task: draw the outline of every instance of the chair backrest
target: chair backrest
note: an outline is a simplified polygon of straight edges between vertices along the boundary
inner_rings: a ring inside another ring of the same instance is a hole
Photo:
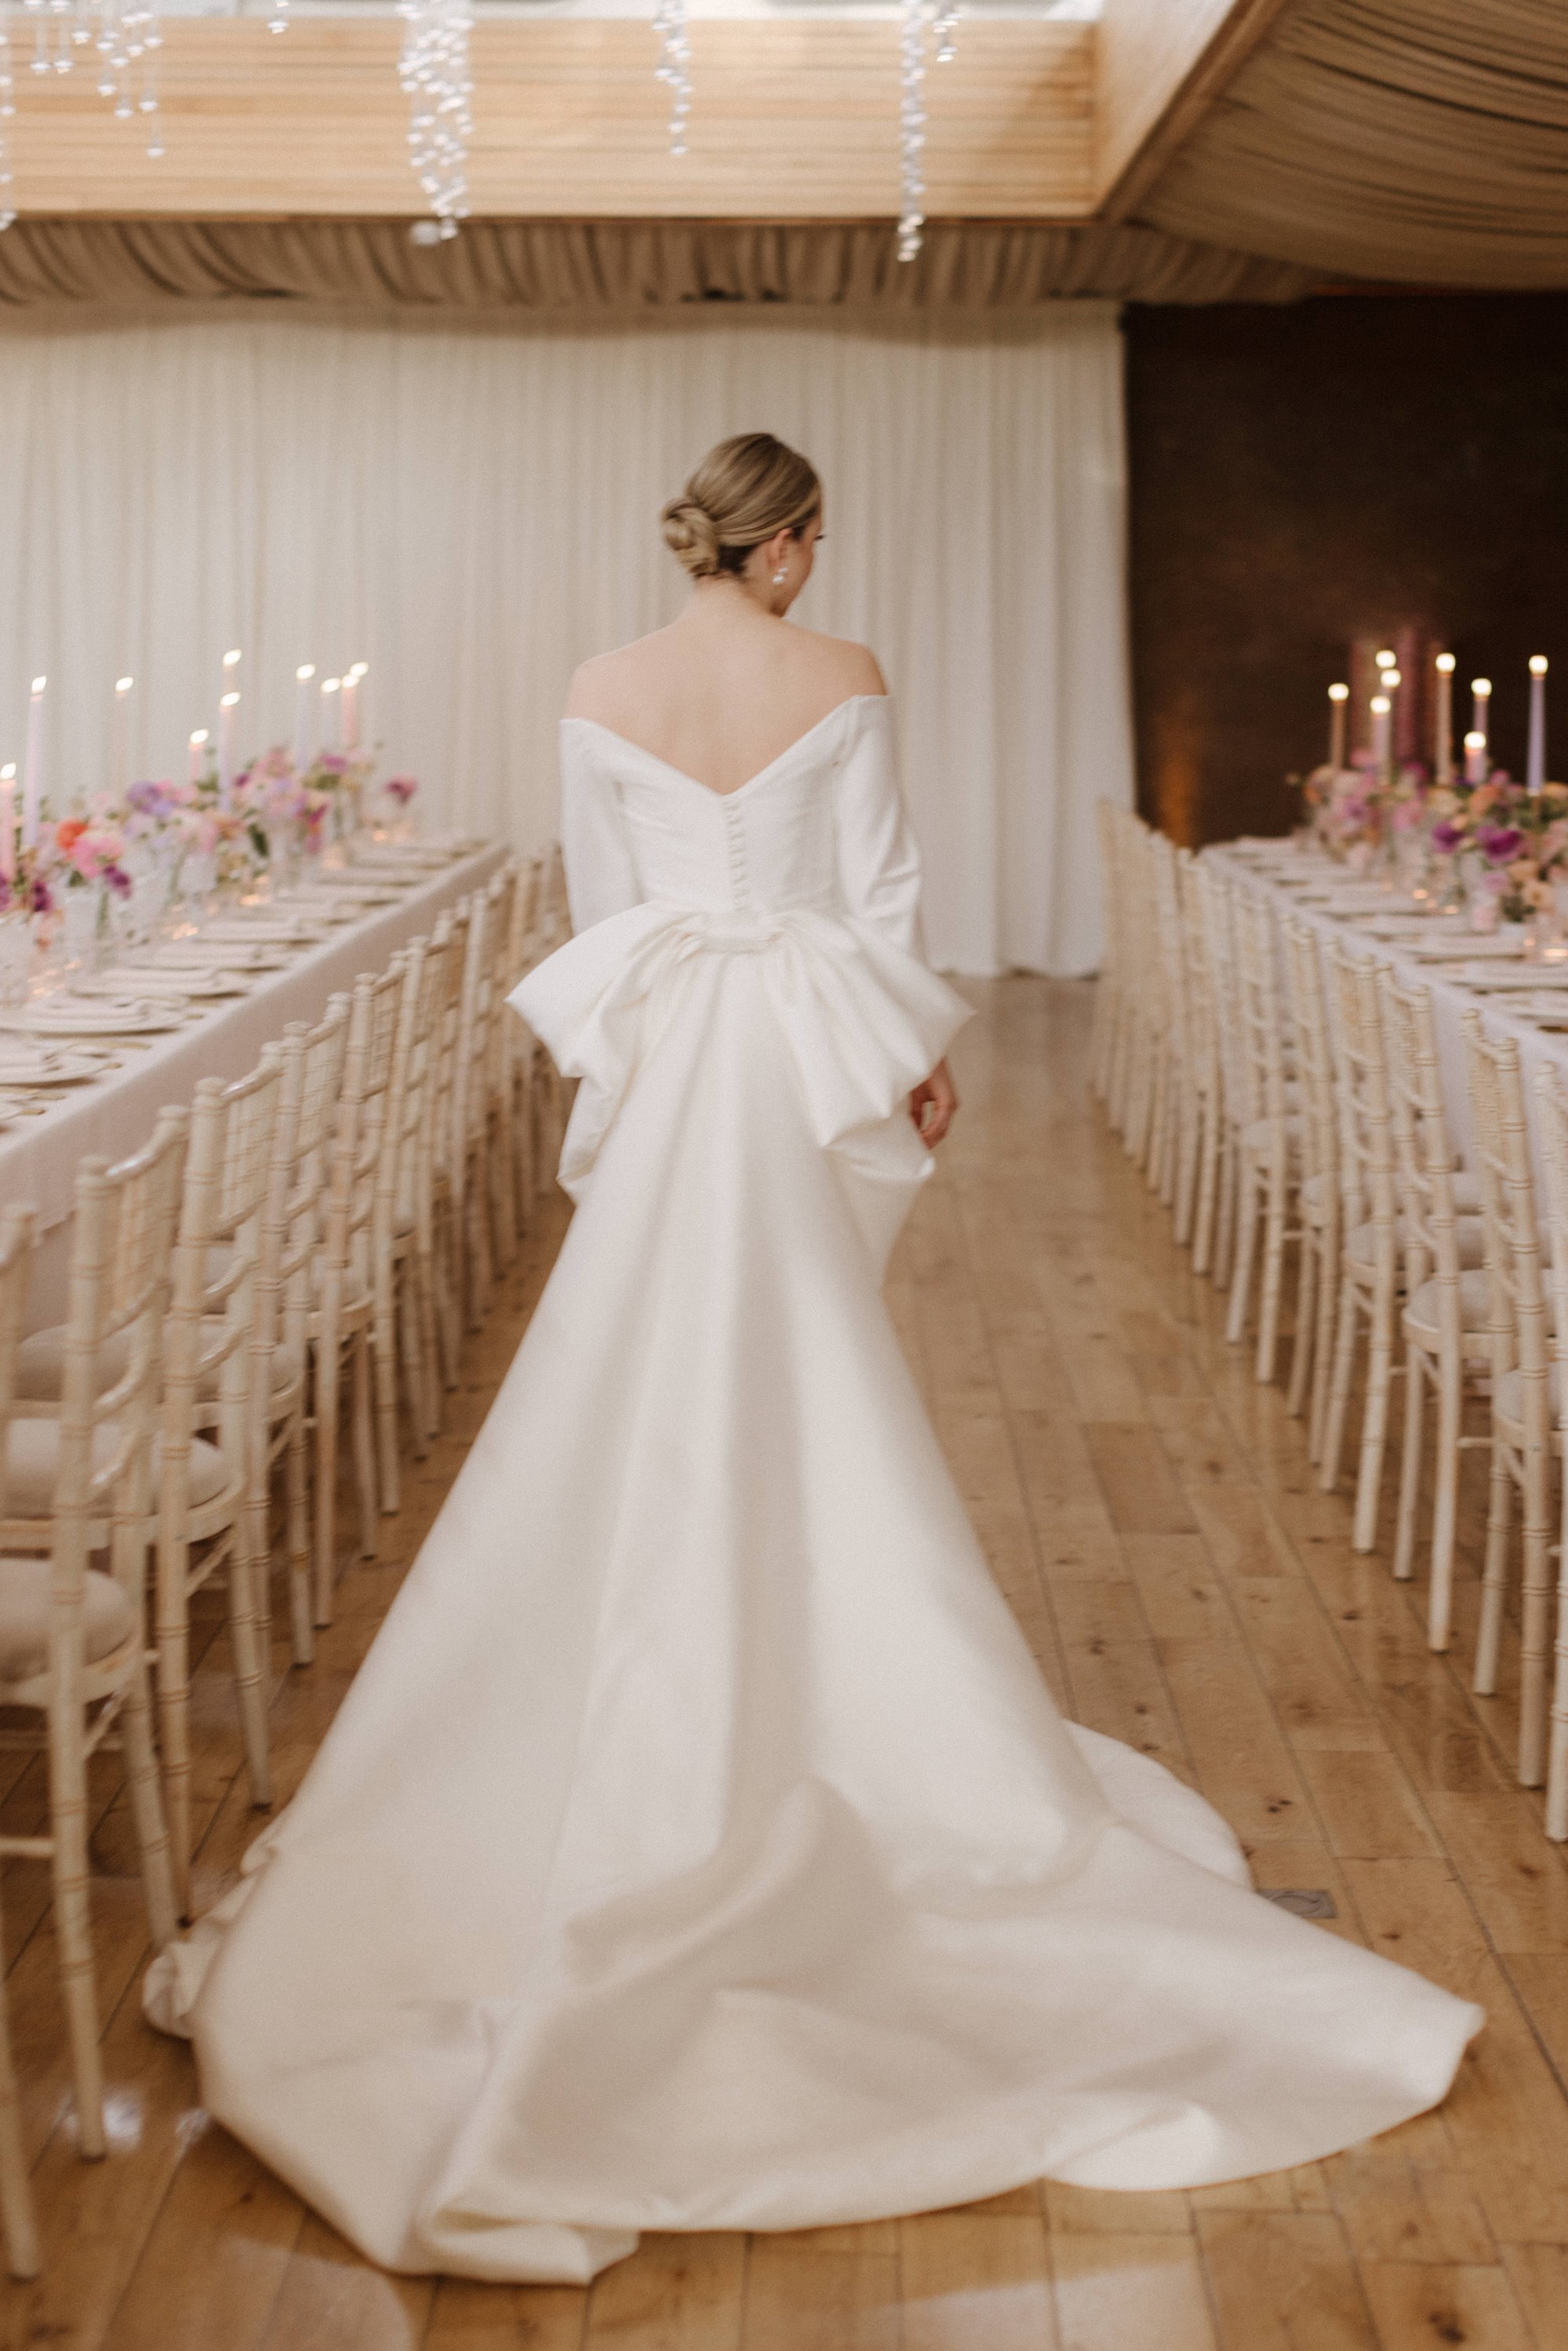
[[[1319,1220],[1332,1228],[1336,1224],[1339,1192],[1339,1154],[1335,1064],[1317,934],[1310,924],[1292,914],[1281,924],[1287,999],[1295,1048],[1296,1075],[1300,1090],[1302,1177],[1317,1186]]]
[[[330,998],[322,1019],[313,1027],[296,1021],[286,1026],[283,1040],[284,1085],[278,1121],[278,1155],[273,1212],[279,1231],[277,1280],[282,1301],[282,1332],[302,1361],[311,1305],[310,1268],[323,1238],[329,1149],[334,1132],[348,1037],[350,998],[343,992]]]
[[[1267,900],[1251,890],[1239,886],[1231,893],[1233,958],[1232,978],[1238,1016],[1239,1079],[1252,1118],[1283,1122],[1286,1111],[1286,1065],[1284,1013],[1272,914]]]
[[[277,1123],[284,1098],[284,1048],[271,1043],[250,1075],[227,1086],[215,1078],[200,1080],[193,1105],[167,1328],[164,1379],[162,1508],[166,1516],[185,1507],[180,1486],[203,1398],[217,1391],[220,1441],[232,1459],[253,1459],[251,1449],[262,1438],[276,1326],[276,1294],[281,1239],[275,1207]]]
[[[454,1152],[455,1121],[461,1113],[463,1090],[459,1082],[465,1002],[475,918],[476,896],[470,896],[443,914],[434,936],[444,945],[443,989],[438,1010],[433,1092],[430,1105],[430,1133],[434,1168],[444,1173],[455,1197],[461,1195],[462,1182],[461,1152]]]
[[[1198,880],[1222,1091],[1228,1123],[1234,1128],[1249,1123],[1261,1111],[1252,1109],[1249,1066],[1244,1050],[1235,982],[1234,892],[1228,879],[1210,858],[1198,860]]]
[[[168,1107],[160,1113],[152,1137],[141,1150],[114,1165],[97,1156],[79,1163],[75,1186],[56,1487],[47,1540],[53,1555],[56,1598],[69,1609],[79,1603],[92,1527],[108,1517],[112,1570],[140,1603],[152,1486],[151,1454],[162,1398],[164,1330],[187,1145],[188,1113]],[[0,1541],[14,1547],[41,1549],[41,1521],[0,1523]],[[112,1364],[125,1366],[112,1382],[106,1377],[106,1350],[117,1341]]]
[[[1396,1245],[1396,1196],[1394,1142],[1376,965],[1352,954],[1342,940],[1333,940],[1327,947],[1331,1001],[1336,1019],[1342,1215],[1348,1231],[1369,1220],[1385,1240],[1391,1264]]]
[[[1177,879],[1187,1039],[1187,1060],[1193,1083],[1205,1097],[1216,1093],[1219,1081],[1218,1026],[1207,923],[1206,887],[1201,862],[1185,849],[1177,855]]]
[[[541,909],[543,859],[537,854],[518,862],[512,907],[511,933],[508,945],[507,993],[516,987],[538,958],[540,951],[538,936]]]
[[[354,1261],[362,1280],[370,1276],[370,1238],[386,1135],[386,1116],[404,987],[405,957],[401,950],[381,975],[361,975],[352,991],[334,1136],[329,1160],[329,1175],[323,1246],[326,1269],[341,1270]]]
[[[1560,1364],[1568,1364],[1568,1088],[1557,1069],[1546,1063],[1536,1073],[1535,1086],[1545,1184],[1548,1241],[1547,1262],[1552,1301],[1551,1337],[1552,1356]],[[1560,1418],[1568,1423],[1568,1378],[1562,1383]]]
[[[1156,967],[1156,981],[1164,1010],[1164,1033],[1168,1050],[1185,1071],[1189,1050],[1188,1019],[1181,906],[1180,852],[1164,833],[1151,832],[1149,846],[1158,955],[1149,958]]]
[[[1405,987],[1389,967],[1382,968],[1378,977],[1399,1210],[1403,1220],[1406,1292],[1410,1296],[1432,1275],[1440,1284],[1439,1297],[1453,1310],[1452,1330],[1458,1331],[1460,1261],[1455,1188],[1456,1162],[1450,1140],[1430,989],[1422,984]]]
[[[1548,1409],[1545,1393],[1550,1355],[1534,1183],[1525,1099],[1517,1040],[1511,1036],[1489,1037],[1473,1008],[1462,1016],[1490,1310],[1493,1377],[1517,1368],[1522,1375],[1525,1405]]]
[[[23,1333],[36,1229],[36,1212],[30,1206],[14,1205],[0,1211],[0,1521],[4,1521],[9,1430],[16,1384],[16,1354]]]
[[[466,1116],[470,1135],[485,1124],[490,1102],[501,1092],[508,1065],[504,1001],[511,985],[509,958],[518,872],[515,862],[509,862],[486,885],[482,962],[477,977],[477,996],[469,1041]]]

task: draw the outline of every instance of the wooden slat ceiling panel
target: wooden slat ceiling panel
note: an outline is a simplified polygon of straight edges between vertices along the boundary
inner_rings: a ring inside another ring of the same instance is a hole
[[[475,29],[476,126],[469,167],[473,210],[489,217],[841,218],[886,216],[897,211],[897,26],[888,23],[705,21],[691,28],[695,99],[685,159],[668,154],[666,95],[653,78],[654,38],[642,22],[491,20]],[[397,82],[398,23],[310,18],[273,37],[254,19],[168,19],[162,78],[162,161],[144,157],[142,127],[116,121],[84,73],[38,85],[23,74],[13,141],[17,200],[27,212],[128,217],[414,216],[425,208],[405,155],[406,108]],[[963,26],[956,59],[930,75],[926,209],[932,216],[1073,221],[1091,209],[1093,27],[1082,24],[981,22]]]

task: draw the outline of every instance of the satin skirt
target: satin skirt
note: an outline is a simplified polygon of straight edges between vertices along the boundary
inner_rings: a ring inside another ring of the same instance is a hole
[[[1441,2100],[1481,2011],[1257,1896],[1233,1836],[1211,1809],[1147,1758],[1061,1720],[977,1546],[879,1296],[880,1254],[926,1166],[907,1119],[884,1108],[824,1142],[780,1002],[775,948],[711,943],[664,969],[659,1009],[580,1171],[580,1205],[525,1341],[455,1485],[296,1801],[251,1851],[239,1886],[149,1977],[149,2012],[193,2039],[208,2108],[375,2262],[401,2271],[580,2283],[633,2248],[639,2230],[788,2229],[861,2220],[979,2199],[1042,2176],[1100,2189],[1186,2188],[1303,2163],[1384,2130]],[[531,1005],[548,1032],[550,982]]]

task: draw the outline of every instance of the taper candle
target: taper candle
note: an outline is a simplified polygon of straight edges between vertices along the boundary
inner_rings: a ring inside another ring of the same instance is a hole
[[[345,753],[351,754],[358,750],[360,744],[359,687],[361,680],[368,673],[368,664],[361,662],[353,664],[342,680],[342,744]]]
[[[1538,654],[1528,661],[1531,682],[1526,787],[1532,795],[1541,791],[1545,779],[1545,680],[1548,669],[1547,657]]]
[[[317,674],[314,664],[306,664],[298,667],[295,674],[297,684],[295,724],[294,763],[297,771],[303,772],[310,764],[311,683]]]
[[[0,768],[0,880],[8,885],[15,881],[16,867],[16,763],[10,762]]]
[[[115,681],[110,772],[111,789],[117,796],[123,796],[130,783],[130,705],[134,679],[128,674]]]
[[[1452,748],[1452,681],[1456,662],[1452,653],[1440,653],[1436,656],[1435,666],[1437,676],[1436,701],[1435,778],[1439,785],[1451,783],[1454,777]]]
[[[192,733],[189,738],[189,780],[193,783],[201,783],[205,768],[205,749],[210,738],[207,728],[199,728]]]
[[[1371,698],[1370,708],[1372,716],[1372,749],[1375,767],[1380,776],[1385,775],[1390,764],[1391,747],[1391,703],[1387,695],[1380,694]]]
[[[1485,678],[1472,679],[1471,688],[1473,699],[1471,731],[1480,735],[1485,745],[1490,736],[1490,701],[1492,690],[1491,682]]]
[[[1350,689],[1346,684],[1334,683],[1327,689],[1331,705],[1331,720],[1329,758],[1328,765],[1337,772],[1344,767],[1346,708]]]
[[[1488,763],[1487,744],[1485,735],[1478,731],[1470,731],[1464,737],[1465,764],[1465,779],[1468,783],[1478,784],[1486,781]]]
[[[218,741],[218,779],[220,806],[225,810],[231,806],[235,776],[235,745],[237,710],[241,697],[236,690],[223,695],[220,703]]]
[[[21,844],[26,849],[37,842],[42,810],[43,707],[47,681],[42,674],[32,680],[26,734],[21,810]]]
[[[342,684],[341,679],[334,676],[321,681],[319,708],[319,747],[322,752],[335,753],[340,748],[340,698]]]

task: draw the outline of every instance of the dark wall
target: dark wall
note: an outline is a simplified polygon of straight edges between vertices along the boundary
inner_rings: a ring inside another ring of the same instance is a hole
[[[1493,679],[1493,756],[1516,774],[1523,771],[1528,656],[1550,657],[1548,773],[1568,777],[1568,297],[1389,297],[1318,298],[1293,307],[1128,308],[1125,318],[1130,471],[1132,640],[1141,806],[1181,841],[1289,829],[1295,804],[1282,779],[1326,756],[1329,682],[1348,676],[1349,642],[1416,624],[1456,652],[1456,736],[1468,725],[1471,675]]]

